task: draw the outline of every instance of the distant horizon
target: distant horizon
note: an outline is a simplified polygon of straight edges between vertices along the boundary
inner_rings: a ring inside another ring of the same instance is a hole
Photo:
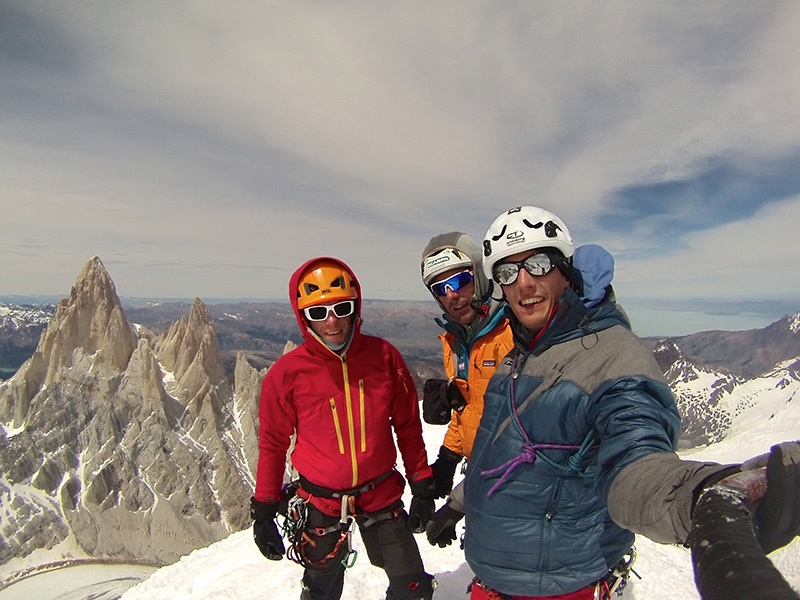
[[[648,298],[631,297],[621,300],[618,296],[618,301],[630,318],[634,333],[643,338],[679,337],[709,331],[743,331],[764,328],[788,315],[800,314],[800,298],[753,300],[687,298],[678,300],[663,299],[656,303]],[[190,304],[197,298],[207,305],[248,303],[259,304],[289,304],[288,298],[204,298],[200,296],[188,297],[164,297],[118,296],[124,308],[133,308],[136,304],[157,302]],[[46,304],[57,304],[69,295],[42,295],[0,294],[0,302],[25,305]],[[433,305],[433,300],[419,300],[372,298],[363,298],[367,302],[405,302],[419,304]]]

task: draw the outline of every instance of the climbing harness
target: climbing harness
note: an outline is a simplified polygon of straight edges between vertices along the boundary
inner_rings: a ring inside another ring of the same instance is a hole
[[[620,560],[618,564],[602,578],[588,586],[566,595],[568,598],[588,598],[591,593],[593,600],[612,600],[613,596],[620,596],[632,572],[638,577],[640,576],[631,568],[636,559],[636,549],[632,547]],[[514,600],[518,598],[535,598],[531,596],[514,596],[497,591],[487,585],[476,576],[467,588],[467,593],[473,593],[473,587],[477,586],[479,591],[471,596],[483,600]]]
[[[399,517],[402,511],[400,507],[394,507],[379,513],[358,514],[356,508],[356,496],[371,490],[391,475],[395,470],[390,470],[364,485],[346,491],[336,491],[311,483],[301,475],[295,490],[302,489],[311,495],[307,500],[296,494],[287,501],[287,509],[282,528],[283,534],[290,544],[287,553],[287,557],[306,568],[324,568],[331,560],[338,559],[345,568],[350,568],[355,565],[359,553],[353,548],[352,537],[357,518],[361,519],[363,528],[380,521]],[[312,496],[341,499],[340,521],[326,527],[308,527],[308,504]],[[334,546],[330,552],[318,560],[313,560],[308,557],[307,548],[317,546],[318,538],[338,531],[339,536]]]
[[[281,528],[284,536],[289,542],[287,557],[305,568],[322,568],[331,560],[339,557],[344,550],[344,556],[339,560],[345,568],[350,568],[355,564],[357,557],[357,551],[352,548],[352,533],[354,528],[355,520],[351,515],[355,507],[355,497],[344,495],[342,499],[341,520],[327,527],[311,527],[307,526],[308,514],[308,501],[299,496],[294,496],[288,503],[287,512]],[[307,547],[317,547],[317,539],[333,532],[339,532],[339,537],[331,551],[320,559],[314,560],[308,557]]]
[[[344,496],[357,496],[361,494],[374,489],[396,471],[392,469],[372,480],[358,487],[340,491],[332,490],[318,485],[311,482],[302,475],[299,476],[300,487],[307,492],[312,495],[325,498],[341,498]]]

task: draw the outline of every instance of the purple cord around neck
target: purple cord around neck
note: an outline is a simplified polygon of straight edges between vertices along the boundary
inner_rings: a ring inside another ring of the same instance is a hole
[[[515,385],[515,378],[518,356],[514,360],[511,371],[510,394],[512,416],[519,431],[524,439],[522,451],[518,456],[495,468],[481,471],[481,475],[486,476],[503,472],[503,476],[488,490],[487,497],[491,497],[497,490],[510,476],[513,471],[521,464],[526,463],[531,464],[535,462],[537,457],[537,450],[542,449],[577,450],[581,447],[576,445],[541,443],[543,444],[532,444],[519,418],[516,402]]]

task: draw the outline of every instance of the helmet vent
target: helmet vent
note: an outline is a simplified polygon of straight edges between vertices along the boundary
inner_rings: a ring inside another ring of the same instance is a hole
[[[540,222],[536,223],[537,224],[533,224],[528,220],[523,218],[522,221],[526,226],[533,229],[537,229],[542,227],[544,223]]]
[[[501,239],[505,233],[507,227],[504,223],[501,230],[497,235],[491,237],[493,241],[497,241]]]
[[[545,235],[550,238],[558,237],[558,233],[561,229],[558,224],[552,221],[548,221],[545,225]]]

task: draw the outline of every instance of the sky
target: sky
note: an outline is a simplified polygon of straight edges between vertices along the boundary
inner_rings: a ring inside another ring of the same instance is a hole
[[[480,241],[492,221],[508,208],[525,204],[545,207],[564,219],[576,243],[601,243],[616,256],[616,295],[646,334],[762,326],[800,307],[800,83],[800,4],[795,1],[621,2],[366,2],[176,1],[136,3],[118,1],[0,0],[0,295],[66,295],[85,262],[99,255],[123,297],[283,299],[291,273],[309,257],[333,254],[352,265],[369,298],[430,300],[418,274],[421,250],[435,234],[458,229]]]

